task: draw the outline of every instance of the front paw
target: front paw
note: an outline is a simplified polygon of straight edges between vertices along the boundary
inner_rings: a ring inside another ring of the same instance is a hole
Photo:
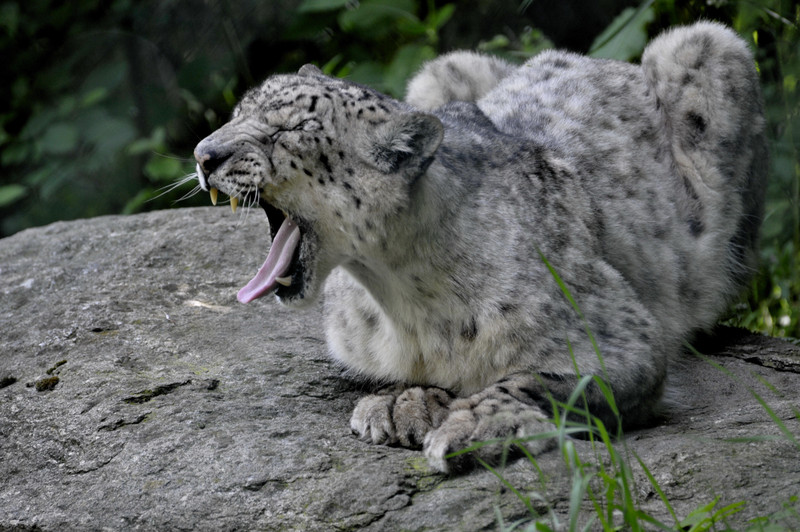
[[[475,404],[468,400],[460,400],[453,403],[451,413],[439,428],[428,433],[425,439],[423,449],[427,459],[432,468],[445,473],[453,473],[473,468],[476,457],[490,464],[497,464],[507,456],[514,456],[520,453],[519,447],[508,447],[504,441],[483,445],[472,451],[448,458],[448,456],[478,443],[501,439],[522,438],[555,430],[553,424],[548,421],[545,413],[537,407],[511,401],[498,402],[492,399],[484,399]],[[535,456],[552,448],[555,444],[555,440],[551,438],[545,439],[532,439],[521,443],[529,453]]]
[[[425,436],[434,428],[440,425],[449,413],[448,406],[452,400],[451,396],[445,390],[438,388],[430,388],[414,387],[406,390],[398,396],[393,409],[393,418],[398,441],[404,447],[418,449],[422,446]]]
[[[477,424],[475,417],[471,411],[467,409],[453,411],[439,428],[427,434],[424,441],[423,450],[430,466],[434,469],[444,473],[465,469],[471,460],[464,454],[447,459],[447,456],[457,451],[464,449],[470,445],[471,438]]]
[[[351,429],[363,440],[378,444],[396,444],[410,448],[420,448],[427,433],[440,424],[448,414],[448,406],[452,400],[452,395],[443,389],[432,387],[427,388],[413,387],[402,391],[395,387],[361,399],[354,410],[350,423]]]
[[[397,441],[395,429],[392,419],[392,412],[396,396],[390,395],[370,395],[360,400],[354,410],[350,422],[351,430],[363,440],[375,444],[391,444]]]

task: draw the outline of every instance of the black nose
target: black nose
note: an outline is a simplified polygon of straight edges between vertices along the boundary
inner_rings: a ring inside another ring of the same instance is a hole
[[[194,150],[194,154],[195,158],[206,175],[211,174],[230,157],[233,153],[231,149],[225,146],[216,145],[210,137],[200,142]]]

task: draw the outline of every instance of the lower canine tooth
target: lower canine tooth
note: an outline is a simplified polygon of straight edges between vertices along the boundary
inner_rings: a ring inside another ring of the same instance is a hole
[[[233,195],[230,199],[230,203],[232,211],[235,213],[237,209],[239,200],[238,199],[237,197],[233,197]]]
[[[290,286],[292,281],[291,277],[287,276],[288,277],[278,277],[274,280],[278,283],[286,287]]]
[[[218,190],[218,189],[212,187],[209,191],[210,196],[212,204],[215,205],[217,204]]]

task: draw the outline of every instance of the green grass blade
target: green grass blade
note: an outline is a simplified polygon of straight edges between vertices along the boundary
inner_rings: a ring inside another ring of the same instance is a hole
[[[748,389],[748,390],[767,412],[775,423],[778,425],[781,431],[786,437],[790,441],[800,450],[800,444],[794,434],[768,405],[765,400],[752,389]],[[777,394],[777,390],[762,377],[759,375],[754,375],[756,379]],[[796,409],[795,414],[797,415]]]
[[[591,474],[583,474],[577,467],[573,474],[572,489],[570,490],[569,507],[569,530],[573,531],[578,529],[578,519],[580,515],[581,504],[587,491],[588,486],[592,476]]]
[[[791,442],[800,450],[800,442],[775,412],[757,392],[751,388],[744,386],[748,391],[764,409],[772,420],[779,428],[787,440]],[[739,378],[731,372],[718,363],[712,360],[707,356],[701,353],[688,343],[684,344],[693,354],[728,376],[739,384],[743,384]],[[772,386],[765,382],[761,377],[756,375],[756,378],[769,389]]]
[[[539,465],[537,460],[530,452],[525,445],[518,444],[516,445],[536,471],[538,476],[540,485],[542,490],[546,490],[546,479],[544,473]]]
[[[531,514],[536,517],[540,516],[531,503],[529,498],[524,496],[507,480],[494,468],[481,458],[476,456],[475,458],[482,466],[488,470],[498,478],[504,486],[506,486],[526,507]]]
[[[549,262],[538,247],[536,249],[541,259],[546,266],[562,292],[565,296],[575,311],[584,323],[585,329],[589,339],[596,353],[600,354],[600,350],[595,338],[590,329],[587,321],[568,288],[554,268]],[[601,367],[606,380],[608,380],[607,373],[603,360],[600,358]]]
[[[631,453],[637,461],[644,472],[650,483],[657,493],[672,517],[676,528],[680,520],[662,489],[649,469],[635,451],[630,450]],[[665,525],[657,524],[661,525],[663,528],[670,529]],[[652,520],[651,523],[655,524]]]

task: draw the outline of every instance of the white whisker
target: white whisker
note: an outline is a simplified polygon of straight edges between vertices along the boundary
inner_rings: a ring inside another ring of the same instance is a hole
[[[180,198],[173,203],[176,203],[181,202],[194,196],[200,192],[202,191],[202,189],[199,184],[198,184],[188,192],[185,194]]]
[[[186,163],[186,162],[190,162],[194,161],[194,157],[182,157],[174,155],[155,152],[151,152],[153,155],[164,158],[178,161]]]
[[[197,179],[197,173],[193,172],[185,176],[176,182],[157,189],[157,192],[161,192],[153,198],[148,199],[148,201],[152,201],[172,192],[186,184],[191,182]],[[200,188],[198,184],[197,186],[178,200],[176,202],[182,201],[196,194]]]

